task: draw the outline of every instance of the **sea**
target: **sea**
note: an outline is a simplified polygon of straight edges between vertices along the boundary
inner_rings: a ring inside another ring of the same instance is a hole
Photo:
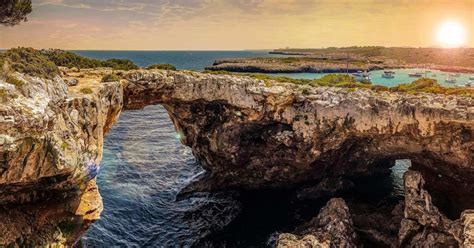
[[[78,246],[87,247],[265,247],[267,240],[278,231],[290,231],[300,221],[316,215],[324,203],[318,202],[300,203],[292,201],[292,192],[276,191],[249,192],[245,193],[233,192],[212,194],[206,193],[196,195],[183,199],[176,199],[176,194],[203,170],[193,156],[191,149],[181,144],[165,109],[159,105],[146,107],[142,110],[122,112],[118,121],[106,136],[101,167],[97,180],[104,205],[101,219],[95,222],[80,241]],[[272,55],[265,51],[73,51],[80,55],[96,59],[123,58],[129,59],[141,66],[159,63],[170,63],[181,69],[201,71],[218,59],[233,57],[279,57],[283,55]],[[397,161],[397,165],[392,169],[391,176],[386,180],[382,179],[377,190],[386,192],[397,200],[403,198],[402,176],[409,166],[409,161]],[[316,78],[322,75],[296,74],[287,76],[303,78]],[[368,196],[373,195],[374,188],[369,186],[367,192],[360,191]]]

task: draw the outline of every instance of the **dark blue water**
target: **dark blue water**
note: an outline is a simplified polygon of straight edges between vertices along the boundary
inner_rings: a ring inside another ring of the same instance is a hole
[[[282,55],[273,54],[269,54],[268,51],[261,50],[257,51],[82,51],[73,51],[80,55],[92,58],[99,59],[122,58],[131,60],[142,67],[157,63],[168,63],[174,65],[179,69],[196,70],[204,70],[205,66],[211,66],[216,59],[242,57],[240,58],[257,57],[282,57]]]
[[[99,221],[94,223],[82,240],[83,246],[92,247],[190,247],[210,234],[220,230],[234,219],[240,210],[240,203],[230,196],[203,196],[177,201],[174,197],[191,179],[202,171],[192,155],[190,148],[183,146],[177,137],[173,126],[164,108],[160,106],[149,106],[143,110],[122,112],[119,120],[106,137],[104,144],[104,152],[100,171],[97,180],[104,204],[104,210]],[[135,51],[78,51],[80,55],[101,59],[114,58],[127,58],[142,66],[157,63],[170,63],[182,69],[202,70],[216,59],[228,57],[238,57],[267,56],[267,52],[260,51],[212,52],[172,51],[149,52]]]
[[[101,167],[97,180],[104,204],[101,219],[94,223],[82,240],[82,244],[87,247],[186,247],[203,245],[234,247],[263,246],[271,233],[295,224],[293,220],[302,214],[294,211],[295,207],[289,199],[290,195],[280,192],[245,195],[245,200],[229,195],[203,195],[179,201],[175,199],[177,193],[195,176],[203,171],[196,162],[189,148],[182,145],[177,137],[173,126],[164,108],[160,106],[149,106],[143,110],[122,112],[119,120],[106,137],[104,144],[104,151]],[[265,51],[208,52],[165,51],[155,52],[127,51],[78,51],[81,55],[99,59],[116,58],[127,58],[142,66],[157,63],[170,63],[182,69],[202,70],[216,59],[230,57],[270,56]],[[314,216],[319,209],[313,205],[308,205],[308,217]],[[395,182],[401,186],[400,177]],[[225,226],[232,222],[229,228]],[[224,227],[228,230],[221,232]]]

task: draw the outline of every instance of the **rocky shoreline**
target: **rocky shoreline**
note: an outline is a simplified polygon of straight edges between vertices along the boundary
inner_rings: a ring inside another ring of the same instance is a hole
[[[371,175],[388,170],[397,158],[411,159],[414,166],[442,175],[444,179],[469,185],[474,181],[474,139],[474,102],[469,97],[428,94],[410,95],[401,93],[377,92],[366,89],[353,90],[330,87],[314,87],[275,82],[270,85],[259,79],[227,75],[214,75],[194,72],[153,70],[115,71],[123,78],[121,82],[99,83],[100,79],[108,70],[88,70],[75,72],[63,69],[63,76],[51,80],[14,73],[23,85],[12,85],[0,79],[3,96],[0,145],[0,201],[3,206],[19,205],[29,210],[4,207],[0,212],[0,246],[15,245],[43,246],[72,244],[100,214],[102,205],[94,180],[99,170],[104,136],[117,119],[122,109],[140,109],[148,105],[161,104],[166,108],[183,144],[189,146],[207,173],[183,190],[183,195],[198,191],[214,191],[242,189],[286,188],[310,182],[315,183],[328,178]],[[461,220],[449,221],[433,207],[423,188],[421,176],[409,174],[406,178],[405,220],[401,225],[405,235],[400,235],[401,247],[410,244],[430,244],[432,236],[442,244],[456,244],[467,246],[472,243],[472,213],[466,210]],[[351,247],[356,241],[351,227],[350,210],[344,200],[334,199],[321,211],[321,215],[294,234],[281,236],[281,247],[296,242],[316,242],[334,247],[341,243]],[[334,214],[344,222],[335,231],[328,227],[337,219],[326,217]],[[427,237],[418,235],[428,227],[433,234]],[[424,208],[417,207],[418,199],[424,199]],[[63,80],[75,80],[73,86],[68,86]],[[435,221],[426,222],[424,216],[428,216]],[[24,214],[31,211],[38,211],[35,215]]]
[[[368,71],[388,69],[411,69],[428,68],[431,70],[437,70],[456,73],[474,73],[474,67],[435,64],[431,63],[410,63],[389,59],[376,57],[370,58],[352,55],[348,57],[344,54],[328,54],[320,55],[292,52],[274,52],[269,54],[276,54],[296,56],[297,57],[277,58],[232,58],[217,60],[210,66],[206,67],[206,70],[217,71],[223,70],[233,72],[264,73],[354,73],[360,71]]]

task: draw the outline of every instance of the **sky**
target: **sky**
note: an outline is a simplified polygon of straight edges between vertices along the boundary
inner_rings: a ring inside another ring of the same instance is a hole
[[[474,47],[474,0],[33,0],[33,12],[28,17],[28,22],[12,27],[0,27],[0,48],[8,48],[22,46],[41,48],[115,50],[224,50],[294,48],[308,48],[375,45],[392,46],[437,47],[436,32],[445,21],[458,22],[465,30],[466,38],[462,46]]]

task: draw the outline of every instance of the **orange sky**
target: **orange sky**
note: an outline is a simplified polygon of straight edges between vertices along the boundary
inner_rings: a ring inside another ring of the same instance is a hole
[[[425,0],[351,0],[181,0],[33,0],[33,10],[28,22],[14,27],[0,27],[0,48],[27,46],[38,48],[132,50],[226,50],[249,49],[269,49],[287,47],[298,47],[302,48],[315,47],[366,45],[402,46],[436,46],[436,30],[442,22],[449,20],[460,22],[468,34],[464,46],[474,47],[474,0],[429,1]]]

